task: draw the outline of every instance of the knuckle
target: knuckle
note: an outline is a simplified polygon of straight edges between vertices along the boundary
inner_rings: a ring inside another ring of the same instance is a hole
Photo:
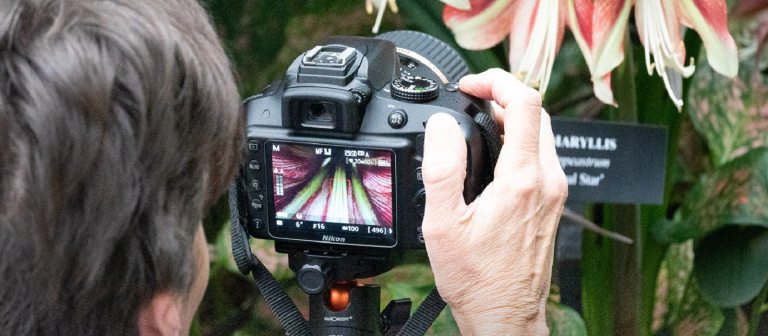
[[[543,198],[545,202],[556,206],[560,206],[564,204],[567,198],[568,194],[568,188],[565,176],[561,169],[555,175],[554,173],[547,183],[547,187],[544,194]]]
[[[540,175],[537,171],[533,170],[528,172],[524,170],[519,170],[518,172],[509,177],[502,179],[499,191],[502,195],[510,195],[514,197],[527,198],[536,197],[541,192]]]

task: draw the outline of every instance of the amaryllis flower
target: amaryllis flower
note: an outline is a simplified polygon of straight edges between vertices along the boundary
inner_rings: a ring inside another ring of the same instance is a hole
[[[624,53],[623,47],[629,17],[633,3],[638,32],[646,51],[646,67],[649,74],[658,73],[663,79],[669,95],[678,108],[682,107],[681,90],[681,77],[689,77],[694,71],[693,59],[687,61],[681,30],[683,25],[696,30],[703,40],[709,62],[715,70],[728,77],[736,76],[738,65],[735,43],[727,29],[727,15],[724,0],[440,0],[447,4],[443,14],[444,23],[452,30],[459,45],[467,49],[484,49],[496,45],[508,35],[510,43],[510,70],[529,85],[537,87],[542,93],[546,91],[555,57],[566,25],[570,28],[585,58],[592,76],[595,96],[607,104],[616,105],[611,88],[611,72],[623,61]]]
[[[520,77],[522,81],[545,92],[547,86],[556,54],[563,36],[566,14],[563,4],[560,0],[543,0],[539,1],[529,0],[441,0],[447,4],[443,13],[443,21],[453,32],[457,42],[463,48],[476,50],[489,48],[497,44],[509,35],[510,63],[511,70]]]

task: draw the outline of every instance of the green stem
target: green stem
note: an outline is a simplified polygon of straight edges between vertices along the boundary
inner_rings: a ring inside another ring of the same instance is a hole
[[[760,293],[755,300],[752,305],[752,310],[749,325],[749,330],[747,335],[752,336],[757,336],[759,324],[765,308],[763,304],[768,297],[768,283],[767,281]]]

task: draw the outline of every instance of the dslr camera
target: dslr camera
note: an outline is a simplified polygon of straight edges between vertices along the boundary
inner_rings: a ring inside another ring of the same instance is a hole
[[[500,144],[496,126],[489,114],[486,102],[459,92],[457,81],[470,70],[457,52],[446,44],[426,34],[408,31],[395,31],[374,38],[352,37],[334,37],[303,53],[290,65],[283,79],[273,83],[244,102],[247,124],[243,166],[235,185],[241,224],[247,233],[256,238],[274,240],[276,251],[289,254],[289,262],[304,290],[311,294],[322,291],[329,280],[352,280],[376,275],[391,269],[401,251],[425,248],[421,227],[426,197],[421,172],[426,121],[435,113],[446,113],[454,118],[464,133],[468,154],[464,196],[467,201],[472,201],[491,179],[494,157]]]

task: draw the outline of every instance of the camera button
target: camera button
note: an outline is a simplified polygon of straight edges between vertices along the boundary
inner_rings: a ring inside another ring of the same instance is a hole
[[[252,208],[258,211],[262,210],[263,206],[262,202],[258,200],[252,200],[251,205]]]
[[[422,217],[424,214],[424,209],[426,198],[425,188],[424,190],[423,188],[416,192],[416,194],[413,199],[414,205],[418,208],[418,212]]]
[[[417,181],[423,181],[422,169],[421,167],[417,167],[415,171],[415,176]]]
[[[407,122],[407,116],[404,110],[400,109],[397,109],[390,113],[388,117],[388,122],[391,127],[397,129],[404,127]]]
[[[261,191],[262,187],[261,181],[257,180],[258,179],[254,179],[250,181],[250,183],[251,187],[256,191]]]
[[[255,160],[251,160],[248,165],[249,169],[259,171],[261,168],[261,164],[259,161]]]
[[[444,87],[447,92],[454,92],[458,90],[459,86],[457,83],[447,83],[449,84],[445,84]]]
[[[256,232],[260,230],[264,227],[263,222],[261,219],[254,219],[250,222],[250,226],[249,228],[251,232]]]
[[[248,143],[248,149],[252,151],[258,151],[260,146],[260,145],[259,141],[255,140],[249,140]]]

